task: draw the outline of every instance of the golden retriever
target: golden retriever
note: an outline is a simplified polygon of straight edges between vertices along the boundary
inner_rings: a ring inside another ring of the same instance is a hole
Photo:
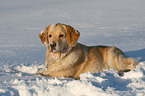
[[[135,69],[138,64],[138,60],[134,59],[135,58],[128,57],[119,49],[115,47],[103,46],[86,46],[76,42],[79,38],[80,34],[81,33],[69,25],[62,24],[60,23],[56,23],[58,24],[53,24],[46,27],[46,30],[42,31],[39,35],[42,42],[45,46],[47,49],[46,56],[45,65],[43,69],[38,70],[37,74],[50,77],[69,77],[73,78],[78,79],[80,78],[80,74],[84,73],[89,71],[89,72],[93,73],[105,71],[103,70],[107,69],[113,69],[119,72],[119,75],[122,75],[124,71],[125,72]]]

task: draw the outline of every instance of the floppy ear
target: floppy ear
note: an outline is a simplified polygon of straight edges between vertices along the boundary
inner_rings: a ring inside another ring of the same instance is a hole
[[[48,39],[48,32],[50,25],[47,27],[46,26],[46,30],[41,31],[39,34],[39,36],[42,42],[45,46],[46,47],[48,47],[49,44]]]
[[[67,25],[63,24],[64,27],[66,28],[69,41],[69,45],[74,47],[76,45],[80,35],[80,32],[69,25]]]

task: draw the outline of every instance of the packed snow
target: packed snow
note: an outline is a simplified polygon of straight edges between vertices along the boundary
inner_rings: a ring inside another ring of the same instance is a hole
[[[145,26],[145,1],[143,0],[20,0],[1,0],[0,3],[0,96],[144,96],[145,92]],[[69,24],[75,28],[80,31],[81,36],[77,42],[90,46],[91,45],[102,45],[115,46],[123,50],[126,55],[137,58],[137,57],[141,58],[139,64],[136,69],[126,73],[122,77],[118,76],[117,72],[113,70],[107,70],[103,72],[93,74],[89,72],[80,75],[80,80],[75,80],[72,78],[51,78],[40,76],[33,76],[39,68],[43,68],[45,61],[45,56],[46,48],[41,42],[38,35],[47,26],[56,23],[60,23]]]

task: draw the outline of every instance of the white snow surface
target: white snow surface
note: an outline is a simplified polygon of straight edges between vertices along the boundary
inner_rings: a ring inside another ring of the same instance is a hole
[[[1,0],[0,3],[0,96],[144,96],[145,94],[145,0]],[[133,57],[141,57],[140,62],[136,69],[126,73],[121,77],[119,77],[116,71],[112,70],[107,71],[93,74],[89,72],[82,74],[80,80],[75,80],[71,78],[51,78],[40,76],[33,76],[38,68],[43,68],[45,61],[45,56],[46,48],[41,42],[38,35],[47,26],[56,23],[61,23],[68,24],[80,31],[81,35],[78,42],[87,45],[102,45],[115,46],[123,50],[126,55]]]

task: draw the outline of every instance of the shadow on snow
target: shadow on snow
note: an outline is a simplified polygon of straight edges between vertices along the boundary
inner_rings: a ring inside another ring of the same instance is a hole
[[[145,49],[140,49],[142,50],[132,51],[125,52],[126,55],[132,57],[136,58],[137,57],[141,57],[140,61],[145,61]]]

